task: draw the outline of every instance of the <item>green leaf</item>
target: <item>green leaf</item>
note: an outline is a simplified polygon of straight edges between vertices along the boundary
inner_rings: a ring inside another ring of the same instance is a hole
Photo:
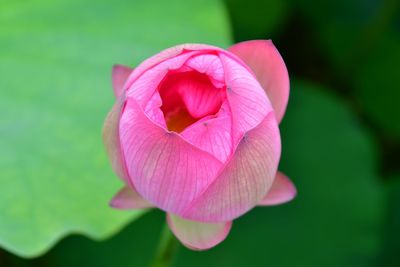
[[[400,95],[398,88],[400,81],[399,71],[400,49],[399,26],[394,24],[399,20],[400,2],[395,0],[370,0],[366,1],[362,0],[317,1],[307,0],[296,0],[298,8],[305,18],[310,20],[310,29],[314,32],[317,38],[311,42],[317,42],[317,46],[323,49],[323,57],[327,58],[334,68],[335,73],[327,74],[334,80],[342,80],[349,87],[340,89],[354,89],[353,95],[371,122],[380,129],[388,137],[400,138],[400,125],[398,117],[400,113],[400,106],[398,102]]]
[[[0,2],[0,105],[1,109],[0,126],[0,246],[20,256],[31,257],[44,253],[59,239],[70,233],[84,234],[96,239],[103,239],[113,234],[142,213],[115,211],[108,207],[108,201],[122,184],[112,172],[101,142],[101,129],[103,121],[114,100],[111,88],[110,76],[111,66],[115,63],[127,64],[132,66],[162,49],[179,43],[198,42],[225,46],[230,42],[227,24],[223,8],[218,1],[210,0],[206,1],[196,0],[189,5],[183,0],[162,1],[96,0],[91,1],[73,0],[26,0]]]
[[[84,263],[85,266],[105,267],[148,266],[155,254],[162,230],[162,224],[165,223],[165,214],[157,209],[147,213],[138,220],[130,224],[118,233],[105,241],[99,242],[89,239],[83,236],[73,235],[66,237],[43,256],[33,259],[23,259],[10,255],[6,255],[9,257],[2,257],[0,263],[4,263],[8,267],[33,267],[52,266],[63,267],[80,266]]]
[[[260,207],[236,220],[228,237],[222,244],[209,251],[198,253],[182,249],[175,266],[205,266],[210,267],[233,266],[303,266],[312,267],[327,266],[338,267],[373,266],[373,262],[378,255],[382,215],[382,189],[377,182],[375,148],[369,135],[350,111],[338,98],[324,93],[324,89],[305,83],[295,83],[292,87],[292,93],[287,113],[281,126],[283,149],[281,169],[292,178],[298,189],[298,196],[291,203],[274,207]]]
[[[255,39],[268,39],[279,30],[289,14],[289,6],[287,0],[271,0],[267,1],[249,0],[244,1],[242,0],[225,0],[233,27],[234,36],[236,41],[241,41]]]
[[[391,181],[387,185],[387,189],[388,193],[386,199],[387,203],[385,228],[384,236],[384,240],[380,262],[383,264],[380,266],[392,267],[396,267],[400,266],[399,250],[400,246],[400,205],[399,207],[400,199],[400,173],[391,177]]]
[[[369,116],[378,126],[382,128],[387,135],[393,137],[400,138],[400,107],[399,103],[400,97],[400,92],[399,88],[400,80],[399,70],[400,54],[400,38],[394,33],[391,35],[384,36],[374,50],[368,54],[364,64],[359,69],[355,76],[355,80],[356,96]]]

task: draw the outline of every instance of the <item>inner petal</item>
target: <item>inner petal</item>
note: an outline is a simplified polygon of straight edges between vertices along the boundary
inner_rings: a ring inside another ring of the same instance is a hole
[[[163,112],[166,123],[169,130],[177,132],[181,132],[190,125],[207,116],[214,115],[218,112],[225,97],[225,91],[221,88],[216,88],[210,80],[208,75],[195,71],[175,72],[169,72],[159,86],[159,92],[162,102],[161,111]]]

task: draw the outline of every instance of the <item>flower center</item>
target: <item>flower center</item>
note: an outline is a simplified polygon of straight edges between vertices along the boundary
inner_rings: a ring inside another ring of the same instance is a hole
[[[197,121],[209,116],[213,116],[218,112],[225,97],[225,91],[220,88],[216,88],[212,83],[207,75],[196,71],[187,71],[183,72],[171,72],[167,74],[165,78],[160,84],[158,89],[162,102],[161,110],[163,113],[167,126],[170,131],[181,132],[189,126]]]

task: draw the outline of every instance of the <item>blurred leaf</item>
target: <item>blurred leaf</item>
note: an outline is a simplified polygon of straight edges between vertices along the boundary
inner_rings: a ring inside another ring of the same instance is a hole
[[[289,6],[286,0],[271,0],[267,1],[249,0],[244,1],[240,0],[225,0],[229,11],[233,27],[234,35],[236,41],[241,41],[253,39],[268,39],[278,30],[289,14]]]
[[[380,261],[382,264],[382,266],[389,267],[396,267],[400,266],[399,247],[400,249],[400,204],[400,176],[399,174],[392,177],[392,181],[387,185],[388,187],[387,207],[386,214],[387,222],[385,225],[385,237],[383,246],[382,251],[382,256]]]
[[[354,94],[369,118],[384,131],[386,135],[400,137],[400,124],[397,117],[400,113],[400,106],[397,102],[400,97],[398,86],[400,79],[398,74],[400,58],[400,46],[399,29],[395,29],[395,21],[400,18],[400,2],[396,0],[357,0],[321,1],[317,2],[309,0],[293,0],[298,4],[298,8],[310,23],[318,38],[314,41],[324,48],[324,56],[328,58],[341,78],[346,79],[350,86],[356,86]]]
[[[223,243],[210,251],[199,253],[182,249],[175,266],[205,266],[210,267],[233,266],[281,266],[314,267],[324,266],[341,267],[372,266],[379,252],[379,241],[381,235],[382,195],[381,187],[377,184],[375,148],[369,136],[344,104],[337,98],[324,93],[322,89],[306,83],[296,83],[293,87],[287,115],[282,124],[283,155],[281,169],[293,179],[298,189],[298,197],[292,202],[281,206],[266,208],[258,208],[234,222],[231,234]]]
[[[305,19],[308,21],[311,28],[316,33],[318,38],[312,41],[317,43],[324,48],[325,55],[333,64],[338,72],[346,72],[351,69],[359,58],[354,58],[359,56],[371,44],[377,41],[372,38],[363,41],[365,35],[372,37],[382,29],[374,29],[374,26],[384,27],[386,25],[380,25],[381,22],[385,23],[385,16],[391,16],[393,2],[398,0],[348,0],[326,1],[298,0],[293,0]],[[381,17],[379,13],[383,13]]]
[[[0,5],[0,105],[1,109],[0,128],[0,245],[8,250],[21,256],[30,257],[40,255],[62,237],[70,233],[86,234],[93,238],[102,239],[111,235],[142,213],[114,211],[108,207],[108,201],[121,184],[113,174],[105,155],[101,141],[101,129],[103,120],[114,101],[110,84],[110,70],[113,63],[135,64],[164,48],[183,42],[201,42],[224,46],[229,43],[227,22],[221,4],[213,0],[204,1],[196,0],[189,5],[183,0],[160,1],[99,0],[95,1],[69,0],[2,1]],[[132,240],[132,250],[136,246]]]
[[[388,135],[400,138],[400,104],[399,106],[400,94],[399,86],[400,84],[400,77],[399,73],[400,67],[400,37],[394,34],[383,37],[376,47],[368,56],[363,64],[355,75],[356,97],[360,101],[370,118],[386,131]]]
[[[49,266],[66,267],[86,265],[84,266],[107,267],[148,266],[153,258],[159,241],[162,225],[165,221],[165,213],[156,210],[146,214],[139,220],[129,225],[120,232],[111,238],[105,241],[99,242],[94,241],[82,236],[73,235],[65,238],[47,253],[39,258],[27,260],[11,256],[9,256],[5,266],[10,267],[32,267],[36,266],[45,267]]]

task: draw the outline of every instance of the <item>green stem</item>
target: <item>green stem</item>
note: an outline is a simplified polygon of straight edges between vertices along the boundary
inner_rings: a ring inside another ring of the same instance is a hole
[[[165,224],[163,229],[161,235],[156,254],[154,259],[150,266],[151,267],[170,267],[173,259],[178,247],[178,243],[176,239],[171,232],[167,224]]]

